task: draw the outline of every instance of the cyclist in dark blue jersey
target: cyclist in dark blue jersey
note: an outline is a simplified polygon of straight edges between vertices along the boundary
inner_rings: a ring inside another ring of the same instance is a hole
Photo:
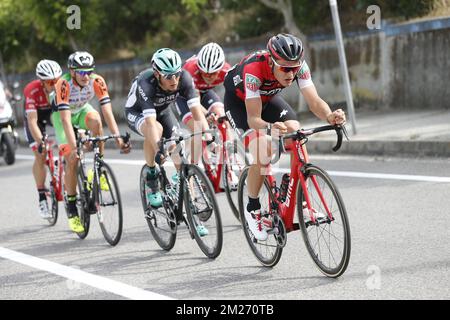
[[[133,81],[126,104],[125,112],[129,127],[138,134],[144,137],[144,150],[146,163],[149,168],[147,175],[147,185],[152,192],[146,195],[148,203],[153,207],[161,207],[162,199],[159,189],[157,178],[159,174],[155,159],[158,149],[157,144],[161,137],[170,138],[179,127],[179,123],[171,111],[170,105],[178,99],[185,99],[187,110],[181,110],[183,114],[191,112],[195,122],[194,131],[208,130],[208,125],[203,113],[198,92],[195,88],[191,75],[187,71],[182,69],[182,62],[178,53],[168,48],[163,48],[156,51],[151,60],[152,67],[141,72]],[[196,144],[201,147],[201,143]]]

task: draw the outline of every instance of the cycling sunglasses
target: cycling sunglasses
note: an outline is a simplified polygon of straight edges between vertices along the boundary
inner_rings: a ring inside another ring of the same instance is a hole
[[[174,77],[178,78],[179,77],[180,77],[182,71],[180,69],[180,71],[170,74],[165,74],[161,73],[161,75],[165,78],[163,79],[170,80]]]
[[[291,71],[295,74],[293,75],[297,74],[301,67],[301,62],[299,65],[293,66],[285,66],[278,64],[271,56],[271,58],[274,63],[282,72],[287,73],[291,72]]]
[[[75,70],[76,73],[83,77],[86,75],[90,76],[93,72],[93,70]]]

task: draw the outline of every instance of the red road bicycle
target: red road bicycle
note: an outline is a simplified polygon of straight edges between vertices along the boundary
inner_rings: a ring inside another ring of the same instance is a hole
[[[287,151],[293,155],[291,163],[290,174],[287,178],[283,177],[280,187],[277,187],[276,180],[269,169],[260,192],[261,212],[261,218],[268,233],[268,238],[264,241],[257,240],[248,227],[244,213],[248,201],[247,182],[249,166],[243,171],[239,181],[238,195],[241,220],[247,241],[256,257],[265,266],[272,267],[278,263],[287,241],[287,233],[300,229],[308,251],[315,264],[326,276],[336,278],[344,273],[349,263],[351,247],[350,228],[343,200],[336,186],[326,172],[317,166],[310,163],[305,146],[309,136],[315,133],[330,130],[335,130],[338,138],[337,143],[333,150],[337,151],[341,146],[343,132],[347,138],[345,127],[328,125],[311,129],[303,129],[280,137],[280,151]],[[294,214],[297,207],[298,222],[294,224]]]
[[[45,147],[46,157],[45,163],[48,168],[47,176],[49,176],[49,190],[47,193],[47,200],[49,200],[51,217],[47,219],[51,227],[57,223],[58,214],[58,203],[64,200],[64,161],[62,152],[58,150],[58,157],[56,160],[53,153],[53,149],[56,145],[54,140],[49,138],[47,134],[44,134],[42,141]]]
[[[210,180],[213,186],[215,193],[225,192],[231,209],[235,217],[240,220],[237,195],[238,180],[240,175],[244,169],[249,163],[249,159],[242,144],[238,140],[234,139],[228,134],[227,127],[228,118],[225,116],[218,117],[214,116],[210,117],[211,113],[206,114],[210,128],[216,133],[216,137],[219,136],[216,151],[212,151],[203,141],[203,165],[207,176]]]

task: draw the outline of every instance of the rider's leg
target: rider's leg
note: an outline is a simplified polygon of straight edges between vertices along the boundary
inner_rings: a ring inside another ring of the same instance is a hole
[[[253,162],[249,170],[248,187],[249,196],[253,198],[257,198],[265,177],[267,167],[270,163],[271,152],[270,145],[270,137],[264,135],[265,131],[260,135],[251,140],[248,147],[253,159]]]
[[[203,111],[203,107],[199,106],[195,106],[190,109],[191,114],[192,112],[192,117],[186,117],[184,122],[189,129],[193,133],[200,132],[204,129],[208,129],[209,127],[204,116]],[[202,150],[203,144],[201,134],[193,137],[191,145],[191,163],[197,164],[199,161],[202,154]]]
[[[46,164],[45,166],[46,155],[45,153],[41,154],[36,150],[33,151],[35,157],[33,165],[32,170],[36,185],[37,189],[40,190],[45,189],[46,171]],[[44,199],[39,199],[42,200]]]
[[[103,134],[103,130],[102,123],[100,115],[97,111],[93,110],[87,112],[84,118],[85,125],[87,129],[91,132],[92,136],[102,136]],[[99,150],[101,155],[103,155],[104,151],[104,143],[100,141],[99,146]]]
[[[155,162],[155,157],[158,151],[158,142],[161,138],[163,129],[160,123],[156,121],[156,117],[147,117],[142,123],[140,127],[140,131],[141,131],[144,137],[144,153],[147,166],[151,167],[155,167],[156,163]]]
[[[65,159],[65,167],[64,184],[64,188],[67,194],[68,202],[68,212],[69,218],[73,216],[77,215],[76,202],[76,195],[77,177],[76,179],[78,164],[78,158],[71,156],[71,152],[63,126],[60,115],[60,112],[53,112],[51,117],[52,121],[55,131],[56,138],[59,148],[63,155]],[[72,115],[72,123],[74,121]]]
[[[147,198],[147,202],[153,207],[160,207],[162,204],[162,197],[159,188],[158,177],[159,173],[158,169],[156,165],[155,157],[158,151],[158,142],[161,138],[163,130],[161,125],[156,120],[156,116],[149,116],[151,117],[146,117],[140,126],[139,130],[144,136],[144,151],[146,162],[148,169],[146,177],[146,184],[150,191],[146,193]]]

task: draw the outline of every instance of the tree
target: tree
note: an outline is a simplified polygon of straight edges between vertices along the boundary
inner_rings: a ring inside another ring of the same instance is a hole
[[[297,25],[295,21],[293,13],[293,9],[291,0],[275,0],[277,1],[269,0],[260,0],[261,3],[270,8],[280,11],[284,17],[285,27],[288,33],[292,34],[297,36],[304,37],[304,34],[300,30]]]

